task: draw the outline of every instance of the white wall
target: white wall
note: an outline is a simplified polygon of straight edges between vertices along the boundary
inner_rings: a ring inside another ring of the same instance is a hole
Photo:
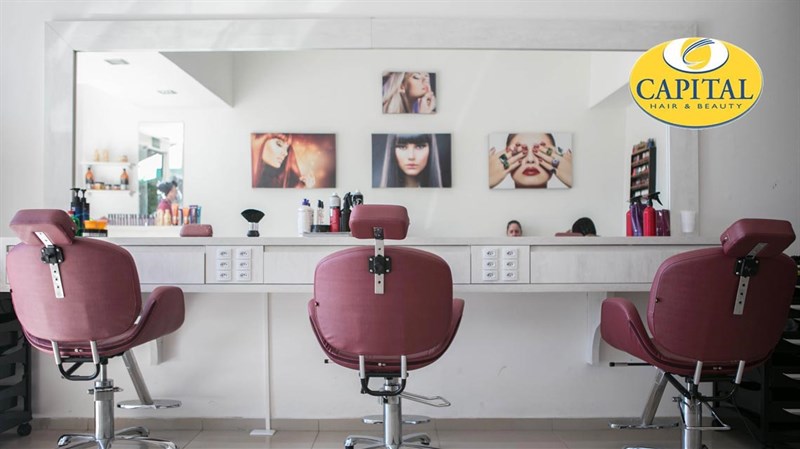
[[[744,118],[720,128],[700,132],[700,231],[711,237],[742,215],[787,218],[800,231],[800,152],[796,143],[800,141],[800,54],[792,50],[800,44],[800,3],[792,1],[721,3],[707,0],[688,7],[681,1],[635,2],[588,1],[564,3],[532,0],[525,2],[428,2],[424,14],[402,2],[233,2],[229,3],[147,2],[50,2],[0,3],[0,223],[7,223],[16,210],[42,205],[43,137],[43,23],[50,20],[232,17],[310,16],[413,17],[422,14],[437,17],[518,17],[625,20],[697,20],[700,34],[730,41],[747,50],[760,64],[765,77],[765,90],[757,106]],[[576,294],[552,295],[469,295],[463,329],[442,362],[414,375],[412,391],[448,394],[456,407],[427,413],[477,417],[638,415],[652,372],[642,368],[618,369],[591,367],[582,363],[587,301]],[[186,406],[159,416],[262,416],[263,373],[259,356],[264,330],[264,300],[258,295],[189,295],[187,322],[179,332],[167,338],[167,350],[173,357],[160,366],[142,368],[154,395],[184,399]],[[358,396],[353,374],[337,367],[317,364],[321,355],[307,327],[303,295],[280,295],[268,300],[274,360],[274,418],[353,417],[376,409],[375,402]],[[86,386],[59,380],[49,356],[36,356],[35,416],[91,416],[90,398],[83,393]],[[220,141],[210,128],[187,144],[187,170],[209,179],[220,172],[241,176],[246,172],[232,152],[246,152],[241,145]],[[273,199],[279,208],[294,203],[287,198],[253,192],[214,207],[208,222],[235,223],[230,216],[258,201],[275,218]],[[431,211],[448,199],[444,191],[421,206],[411,204],[416,229],[436,231],[450,227],[468,235],[457,216],[434,215]],[[481,233],[494,232],[507,215],[520,213],[524,192],[509,192],[502,219],[486,213],[475,216]],[[289,383],[293,365],[315,368],[302,378],[331,386],[313,397]],[[217,171],[204,170],[188,156],[201,142],[210,142],[218,147]],[[591,113],[569,120],[585,135],[600,135],[609,123],[588,123]],[[557,229],[547,212],[535,216],[534,231]],[[411,192],[399,192],[387,198],[375,193],[368,199],[412,202]],[[453,134],[477,143],[485,132],[466,129]],[[237,124],[247,133],[255,126],[288,126],[282,121]],[[485,176],[483,169],[465,167],[459,176]],[[267,105],[241,104],[244,108],[270,115]],[[594,195],[572,190],[581,203],[591,204]],[[489,353],[485,364],[474,363],[477,348]],[[118,365],[111,374],[131,392]],[[213,198],[212,187],[199,187],[195,194]],[[509,388],[513,383],[531,388],[529,395]],[[360,133],[341,136],[357,146]],[[553,399],[565,391],[571,391],[570,401]],[[448,77],[448,88],[458,88],[460,80]],[[254,80],[241,79],[238,87],[252,86]],[[325,123],[313,110],[308,120]],[[613,184],[610,195],[619,197],[619,184]],[[232,117],[220,116],[220,123],[235,123]],[[470,92],[465,99],[479,92],[461,88],[454,92]],[[504,125],[488,129],[503,129],[511,119],[501,116]],[[555,201],[562,192],[546,192]],[[291,401],[307,405],[304,413]],[[451,128],[460,129],[459,114]],[[2,224],[0,234],[11,235]],[[798,253],[797,242],[789,252]],[[489,388],[475,386],[482,380]]]

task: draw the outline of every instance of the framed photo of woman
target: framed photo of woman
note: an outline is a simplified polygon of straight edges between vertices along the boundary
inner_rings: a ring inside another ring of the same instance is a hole
[[[252,188],[327,188],[336,186],[336,155],[335,134],[295,134],[294,133],[251,133]]]
[[[372,134],[372,186],[380,188],[409,187],[417,187],[436,188],[451,187],[451,134]]]
[[[548,188],[564,189],[573,187],[573,163],[572,134],[561,132],[524,132],[522,133],[492,133],[489,137],[488,164],[489,189]]]
[[[382,109],[384,114],[432,114],[436,112],[437,103],[436,94],[436,74],[431,72],[387,72],[382,73]]]

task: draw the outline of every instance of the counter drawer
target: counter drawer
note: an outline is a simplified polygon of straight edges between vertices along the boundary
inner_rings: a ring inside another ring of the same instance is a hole
[[[661,263],[670,256],[697,248],[688,246],[654,247],[625,247],[579,246],[539,247],[533,246],[530,255],[530,282],[538,284],[584,283],[650,283]]]
[[[330,254],[351,247],[335,246],[293,247],[265,247],[264,260],[264,284],[313,284],[315,268],[319,261]],[[469,246],[426,246],[417,248],[434,254],[443,258],[450,266],[454,284],[468,284],[470,277],[469,271],[470,267]],[[387,245],[388,248],[401,245]]]
[[[182,284],[205,284],[205,248],[201,246],[133,246],[127,247],[123,246],[133,257],[136,263],[140,284],[159,284],[163,285]]]

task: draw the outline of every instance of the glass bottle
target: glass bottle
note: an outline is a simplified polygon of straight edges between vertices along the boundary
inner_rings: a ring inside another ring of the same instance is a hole
[[[120,185],[122,190],[126,190],[128,189],[129,181],[129,176],[125,168],[123,168],[120,177]]]
[[[91,169],[91,166],[88,166],[85,175],[85,181],[86,187],[87,189],[91,189],[93,184],[94,184],[94,178],[93,173]]]

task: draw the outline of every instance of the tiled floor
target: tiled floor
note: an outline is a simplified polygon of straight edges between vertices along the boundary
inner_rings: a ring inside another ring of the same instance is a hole
[[[434,446],[447,449],[619,449],[626,445],[644,444],[645,446],[672,449],[680,449],[680,433],[676,430],[650,431],[619,431],[613,430],[591,431],[500,431],[434,430],[428,432]],[[343,449],[343,440],[348,433],[343,431],[331,432],[301,431],[279,431],[272,437],[252,437],[245,431],[183,430],[162,430],[153,432],[151,436],[172,440],[182,449]],[[28,437],[18,437],[13,430],[0,434],[0,449],[54,449],[56,441],[62,432],[53,430],[36,430]],[[755,449],[763,447],[745,434],[719,432],[703,435],[710,449]],[[114,448],[138,446],[115,445]]]

